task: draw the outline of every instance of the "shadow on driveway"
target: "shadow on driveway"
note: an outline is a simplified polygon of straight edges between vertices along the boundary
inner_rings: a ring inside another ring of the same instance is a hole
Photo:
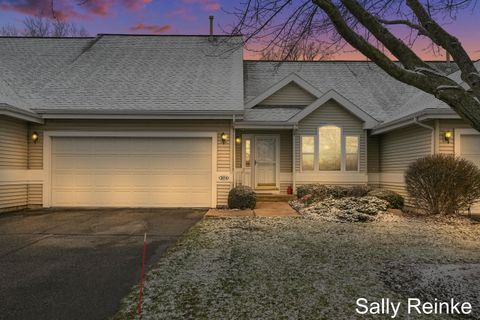
[[[51,209],[0,215],[0,319],[105,319],[113,315],[117,309],[120,301],[139,280],[144,232],[147,232],[147,270],[169,246],[176,242],[179,236],[201,219],[207,210],[197,209],[91,209],[87,210],[69,209]]]

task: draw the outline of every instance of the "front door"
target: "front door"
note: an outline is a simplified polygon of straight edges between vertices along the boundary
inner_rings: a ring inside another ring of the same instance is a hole
[[[268,188],[269,187],[273,188],[277,186],[277,136],[255,136],[255,155],[254,160],[255,182],[255,187],[258,188],[264,187]]]

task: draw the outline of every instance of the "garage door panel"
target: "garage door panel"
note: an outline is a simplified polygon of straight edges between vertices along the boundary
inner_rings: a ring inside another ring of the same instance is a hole
[[[211,139],[205,138],[52,138],[52,206],[106,206],[173,207],[177,206],[188,207],[211,207],[212,191],[212,170]]]
[[[461,134],[459,144],[460,142],[460,152],[459,156],[473,162],[480,167],[480,134]],[[475,213],[480,213],[480,204],[476,203],[470,210]]]

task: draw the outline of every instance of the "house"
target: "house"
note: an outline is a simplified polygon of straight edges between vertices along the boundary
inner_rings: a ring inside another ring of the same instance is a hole
[[[337,61],[276,63],[265,61],[244,61],[241,37],[113,35],[104,34],[93,38],[0,38],[0,211],[32,207],[214,207],[226,205],[228,192],[235,185],[249,185],[259,192],[282,193],[306,183],[342,184],[370,184],[405,193],[403,174],[409,163],[418,158],[435,153],[459,154],[480,164],[480,134],[468,126],[446,105],[432,96],[396,81],[370,62]]]

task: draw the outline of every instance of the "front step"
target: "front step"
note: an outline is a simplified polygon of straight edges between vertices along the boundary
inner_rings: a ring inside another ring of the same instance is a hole
[[[294,195],[282,194],[270,194],[262,193],[258,193],[256,194],[257,202],[287,202],[296,198]]]

